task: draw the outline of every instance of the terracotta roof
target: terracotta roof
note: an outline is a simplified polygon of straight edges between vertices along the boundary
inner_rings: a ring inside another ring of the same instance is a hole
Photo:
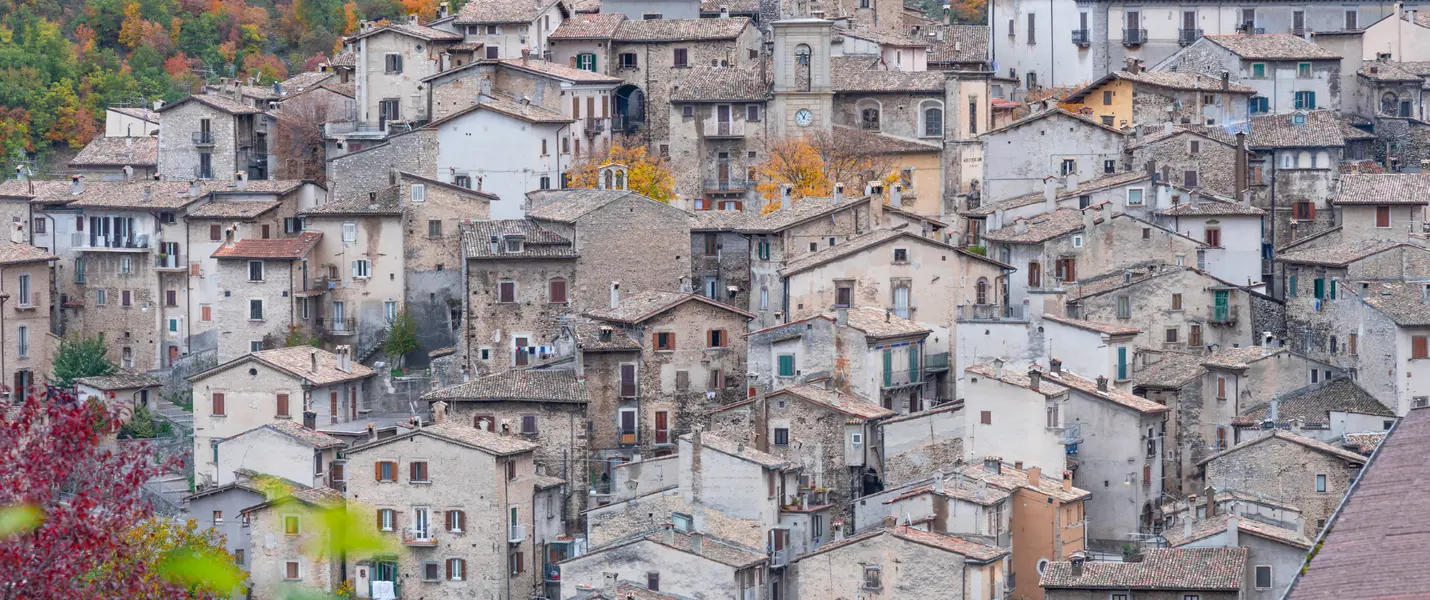
[[[932,333],[930,329],[910,320],[902,318],[885,309],[874,307],[858,307],[847,309],[846,325],[861,332],[871,338],[878,339],[921,335]],[[837,320],[837,313],[829,312],[823,315],[826,319]]]
[[[718,15],[723,7],[727,8],[731,14],[742,13],[753,13],[758,14],[760,8],[759,4],[759,0],[701,0],[700,5],[700,12],[703,14],[713,14]]]
[[[959,211],[962,215],[975,217],[992,215],[999,210],[1008,210],[1045,202],[1046,200],[1044,192],[1039,191],[989,202],[982,202],[978,207]]]
[[[1202,366],[1218,368],[1241,370],[1249,368],[1250,364],[1264,359],[1288,352],[1286,348],[1258,346],[1224,348],[1205,357],[1202,362]]]
[[[1421,326],[1430,325],[1430,305],[1426,301],[1425,283],[1419,282],[1413,283],[1401,282],[1371,282],[1360,294],[1364,302],[1378,310],[1400,326]]]
[[[928,52],[927,62],[932,65],[960,63],[986,62],[988,58],[988,49],[989,29],[987,25],[964,25],[958,24],[948,25],[936,24],[922,27],[927,36],[931,33],[936,35],[941,30],[943,34],[943,41],[938,41],[935,37],[929,39],[931,46]]]
[[[689,533],[676,531],[670,544],[663,541],[663,533],[657,533],[645,536],[645,540],[676,549],[689,554],[694,554],[732,567],[743,568],[759,564],[768,560],[765,555],[750,549],[702,533],[702,543],[699,553],[694,550],[692,537]]]
[[[600,13],[601,0],[576,0],[573,3],[573,11],[577,13]]]
[[[423,395],[421,399],[429,401],[523,401],[585,404],[588,400],[584,382],[577,379],[575,372],[570,370],[544,370],[509,370],[499,373],[480,377],[464,383],[439,389]]]
[[[516,455],[537,450],[539,445],[515,436],[504,435],[479,429],[470,425],[448,420],[444,422],[429,425],[391,437],[352,447],[346,452],[350,454],[420,435],[424,435],[442,439],[498,456]]]
[[[1304,111],[1305,123],[1299,124],[1294,123],[1295,113],[1252,116],[1247,146],[1253,148],[1301,148],[1340,147],[1345,145],[1348,133],[1347,129],[1355,129],[1344,122],[1331,110]]]
[[[109,107],[107,110],[116,112],[121,114],[153,123],[157,125],[160,121],[157,113],[149,108],[145,107]]]
[[[622,82],[621,78],[606,75],[553,62],[536,59],[503,59],[496,62],[507,68],[536,72],[577,83],[607,83],[616,84]]]
[[[1377,599],[1381,600],[1423,598],[1430,589],[1430,572],[1424,568],[1424,557],[1430,554],[1430,525],[1421,515],[1430,514],[1430,495],[1424,494],[1424,485],[1430,478],[1430,462],[1425,461],[1425,449],[1430,446],[1430,409],[1411,409],[1398,425],[1388,434],[1328,525],[1328,530],[1319,541],[1319,550],[1290,588],[1289,600],[1338,600],[1344,598]]]
[[[58,260],[58,257],[40,248],[27,244],[6,240],[0,243],[0,263],[5,265],[38,262],[44,262]]]
[[[607,326],[610,330],[610,337],[603,339],[601,334],[602,324],[588,321],[576,324],[573,328],[576,342],[585,352],[608,352],[638,351],[643,348],[624,328]]]
[[[636,324],[665,312],[687,302],[701,303],[735,313],[748,319],[753,319],[754,315],[733,306],[709,299],[702,295],[691,293],[652,291],[646,291],[622,297],[617,307],[587,310],[587,314],[592,317],[613,322]]]
[[[292,493],[292,499],[311,505],[326,506],[336,505],[345,503],[345,499],[342,493],[327,487],[320,487],[301,490]]]
[[[1279,262],[1342,267],[1376,254],[1400,247],[1416,247],[1404,242],[1373,240],[1357,240],[1334,245],[1283,253],[1276,257]]]
[[[748,17],[732,17],[728,19],[679,19],[623,20],[617,28],[613,39],[618,42],[637,42],[641,43],[656,42],[687,42],[736,39],[750,24]]]
[[[1114,336],[1125,335],[1134,335],[1142,332],[1139,328],[1110,323],[1068,318],[1050,314],[1044,314],[1042,318],[1066,325],[1090,331]]]
[[[281,433],[301,442],[318,449],[338,448],[344,446],[345,442],[335,437],[305,427],[301,424],[290,420],[277,420],[254,429],[269,429]],[[244,434],[240,433],[227,439],[232,439]]]
[[[292,76],[278,85],[284,96],[301,92],[329,81],[337,81],[337,75],[329,71],[307,71]]]
[[[968,480],[958,477],[951,479],[944,479],[943,484],[943,490],[939,492],[936,483],[928,483],[914,486],[906,491],[883,502],[887,505],[928,494],[934,494],[945,497],[986,506],[991,506],[1002,502],[1012,495],[1012,490],[994,486],[983,486],[976,480]]]
[[[1182,202],[1167,209],[1156,211],[1156,214],[1166,216],[1262,216],[1266,214],[1264,210],[1251,206],[1209,198],[1199,195],[1196,200],[1189,202]]]
[[[905,526],[900,526],[891,531],[893,535],[898,538],[936,548],[955,553],[977,562],[990,562],[1009,554],[1009,550],[970,541],[958,537],[925,531]]]
[[[96,166],[157,166],[157,137],[142,136],[144,137],[95,137],[67,164],[71,167]]]
[[[1229,35],[1205,35],[1207,41],[1222,47],[1243,59],[1254,60],[1298,60],[1331,59],[1340,60],[1340,56],[1300,37],[1289,34],[1233,34]]]
[[[1422,206],[1430,203],[1430,174],[1416,173],[1385,173],[1381,174],[1341,174],[1338,194],[1331,202],[1338,205],[1411,205]]]
[[[566,484],[567,481],[559,477],[547,475],[538,475],[532,475],[534,488],[539,491],[555,487]]]
[[[641,196],[625,190],[607,190],[587,188],[572,188],[560,190],[539,190],[526,193],[531,203],[526,215],[533,219],[567,223],[573,223],[581,217],[606,205],[629,196]]]
[[[1227,449],[1208,456],[1197,463],[1197,465],[1206,465],[1212,461],[1255,445],[1275,440],[1280,440],[1300,445],[1308,449],[1358,464],[1364,464],[1367,458],[1362,455],[1315,440],[1290,431],[1278,429],[1269,433],[1238,444]]]
[[[198,207],[188,212],[186,216],[190,219],[252,219],[282,205],[280,200],[261,201],[250,200],[215,200]]]
[[[346,381],[359,380],[373,375],[374,371],[365,365],[354,361],[347,372],[337,369],[337,355],[328,351],[308,346],[295,346],[254,352],[240,357],[189,377],[189,381],[193,382],[228,370],[249,360],[256,360],[298,378],[304,379],[316,386],[323,386]],[[312,370],[312,356],[317,356],[317,371]]]
[[[1014,268],[997,261],[938,241],[920,236],[901,228],[878,229],[849,239],[832,247],[827,247],[789,262],[779,271],[780,275],[786,277],[898,239],[916,240],[937,246],[969,258],[990,263],[1006,269]]]
[[[981,461],[976,463],[966,463],[953,470],[970,481],[985,481],[992,487],[1013,491],[1024,489],[1032,490],[1050,497],[1061,502],[1070,502],[1091,497],[1090,491],[1074,487],[1064,489],[1062,479],[1041,474],[1036,485],[1030,481],[1029,471],[1017,468],[1010,464],[1001,462],[998,473],[989,472]]]
[[[328,62],[329,66],[336,67],[341,67],[354,68],[356,65],[356,52],[353,50],[349,50],[334,55]]]
[[[881,46],[900,47],[928,47],[929,43],[924,40],[900,32],[879,30],[869,27],[858,27],[851,30],[837,30],[837,36],[851,37],[875,43]]]
[[[479,103],[469,109],[447,117],[444,121],[469,112],[473,110],[490,110],[532,123],[541,123],[554,124],[575,122],[573,119],[563,114],[532,103],[524,103],[501,96],[488,96],[479,99]],[[440,121],[433,121],[434,125]]]
[[[1090,126],[1121,136],[1127,137],[1127,133],[1086,117],[1060,108],[1042,111],[1022,118],[1000,127],[984,132],[980,137],[996,134],[1046,118],[1057,116],[1062,116],[1070,118]]]
[[[86,181],[80,194],[76,195],[71,193],[68,186],[54,189],[55,194],[47,201],[65,203],[75,206],[103,208],[177,209],[193,203],[209,193],[213,186],[212,182],[199,182],[196,187],[199,195],[191,195],[191,183],[184,181],[152,181],[134,182],[112,181]],[[37,194],[36,200],[40,200],[44,195]]]
[[[1387,435],[1386,431],[1377,431],[1379,432],[1349,433],[1344,435],[1343,445],[1363,454],[1369,455],[1380,445]]]
[[[141,373],[129,371],[121,371],[111,375],[75,378],[76,383],[104,391],[135,389],[160,386],[162,383]]]
[[[770,393],[767,397],[772,398],[781,395],[791,395],[823,407],[863,420],[877,419],[896,415],[894,411],[885,408],[867,399],[825,388],[825,386],[805,383],[791,386]]]
[[[1171,548],[1177,548],[1228,531],[1229,521],[1234,515],[1221,514],[1211,518],[1196,520],[1189,536],[1183,526],[1172,526],[1165,532],[1164,537]],[[1311,549],[1311,542],[1303,532],[1286,529],[1244,517],[1237,517],[1237,527],[1240,534],[1249,534],[1305,550]]]
[[[1126,71],[1117,71],[1108,74],[1073,92],[1063,100],[1068,103],[1081,103],[1083,99],[1112,80],[1129,81],[1138,84],[1180,91],[1230,92],[1240,94],[1256,94],[1255,88],[1232,82],[1223,91],[1221,80],[1200,73],[1171,71],[1144,71],[1137,73]]]
[[[1277,398],[1277,422],[1297,421],[1304,426],[1330,426],[1330,411],[1390,417],[1394,418],[1395,414],[1374,397],[1349,378],[1341,377],[1327,383],[1310,386]],[[1255,426],[1268,419],[1270,414],[1270,402],[1264,402],[1250,408],[1232,420],[1232,425],[1245,426]]]
[[[836,92],[894,92],[901,93],[918,92],[943,93],[947,73],[940,71],[909,71],[881,70],[874,68],[879,58],[867,57],[847,57],[831,57],[831,87]]]
[[[1081,210],[1070,208],[1062,208],[1055,211],[1026,218],[1019,218],[1002,228],[984,233],[983,238],[989,241],[1010,244],[1038,244],[1079,231],[1084,229],[1083,214]],[[1027,224],[1021,228],[1020,224]]]
[[[573,248],[571,241],[543,227],[538,222],[522,219],[508,220],[478,221],[460,226],[466,258],[471,259],[550,258],[574,258],[578,255]],[[513,253],[503,251],[504,239],[511,236],[521,236],[523,240],[521,252]],[[498,245],[493,249],[492,238],[498,238]]]
[[[617,13],[598,13],[594,14],[577,14],[563,21],[559,27],[548,35],[548,39],[609,39],[614,36],[619,25],[625,18],[623,14]]]
[[[1363,61],[1357,73],[1358,75],[1377,82],[1412,82],[1419,83],[1423,80],[1415,71],[1402,67],[1398,62],[1386,62],[1374,60]]]
[[[332,200],[297,212],[300,216],[399,216],[403,214],[399,189],[396,185],[384,188],[369,192],[368,196],[343,200]]]
[[[282,238],[252,238],[242,239],[230,244],[223,245],[212,254],[213,259],[258,259],[281,260],[297,260],[303,258],[320,240],[322,236],[321,232],[305,232],[296,237]]]
[[[1151,414],[1169,412],[1169,408],[1161,404],[1118,389],[1109,385],[1107,391],[1098,391],[1096,382],[1065,371],[1061,374],[1048,372],[1043,375],[1043,382],[1050,382],[1070,388],[1076,389],[1090,396],[1097,397],[1136,411],[1146,414]]]
[[[732,211],[702,211],[697,213],[696,220],[713,218],[736,219],[743,221],[740,230],[755,233],[774,233],[819,217],[864,203],[870,199],[866,196],[842,196],[838,198],[830,197],[810,197],[794,200],[789,208],[777,209],[766,215],[759,215],[740,213],[738,217],[719,213],[729,213]]]
[[[934,153],[941,152],[942,148],[940,144],[909,138],[900,137],[880,132],[867,131],[843,125],[833,125],[832,130],[836,144],[855,144],[869,154],[880,155],[916,153]]]
[[[621,580],[616,589],[614,595],[607,596],[601,589],[593,589],[588,594],[578,588],[577,595],[567,600],[690,600],[686,597],[677,596],[657,591],[652,591],[639,584]]]
[[[404,21],[402,22],[395,22],[346,38],[346,42],[352,42],[387,32],[393,32],[429,41],[446,42],[457,42],[463,39],[462,35],[419,24],[415,24]]]
[[[560,1],[556,0],[514,1],[510,0],[471,0],[461,8],[455,19],[455,24],[530,24],[544,11]]]
[[[158,109],[159,114],[165,112],[188,102],[193,101],[198,102],[225,113],[240,115],[257,114],[265,112],[261,109],[220,95],[208,94],[201,95],[191,95],[172,103],[164,105]]]
[[[1204,357],[1198,354],[1178,352],[1163,352],[1161,361],[1134,372],[1132,379],[1133,389],[1142,388],[1177,389],[1199,378],[1207,372],[1203,364]]]
[[[1134,268],[1121,272],[1110,272],[1087,279],[1081,280],[1067,288],[1065,298],[1069,301],[1078,301],[1140,284],[1144,282],[1190,269],[1185,267],[1163,266],[1155,269],[1149,268]]]
[[[1194,548],[1164,549],[1148,549],[1140,563],[1085,562],[1080,576],[1073,576],[1071,564],[1067,561],[1058,561],[1048,564],[1041,578],[1040,585],[1046,589],[1108,589],[1131,590],[1224,591],[1239,592],[1243,586],[1248,550],[1244,548]]]
[[[701,441],[702,447],[712,450],[759,465],[767,469],[781,469],[790,465],[790,462],[780,457],[757,450],[752,446],[730,440],[707,432],[701,434]],[[680,437],[681,441],[694,443],[692,434],[685,434]]]
[[[676,83],[670,92],[671,102],[761,101],[771,98],[770,87],[758,70],[750,68],[695,66],[688,69],[680,69],[674,74],[677,78]]]

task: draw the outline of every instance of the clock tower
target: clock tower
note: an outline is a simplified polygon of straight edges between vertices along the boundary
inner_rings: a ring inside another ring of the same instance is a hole
[[[775,136],[802,136],[814,132],[827,132],[831,130],[833,98],[830,77],[830,50],[833,22],[825,19],[809,18],[779,20],[771,24],[774,32],[773,63],[773,98],[771,106]]]

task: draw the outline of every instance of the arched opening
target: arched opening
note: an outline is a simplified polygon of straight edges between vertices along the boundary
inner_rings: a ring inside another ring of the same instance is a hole
[[[977,282],[975,287],[976,297],[976,304],[983,305],[988,304],[989,294],[989,282],[987,278],[980,278]]]
[[[861,100],[856,103],[856,108],[858,116],[858,125],[860,129],[868,131],[881,131],[881,106],[878,101],[865,99],[867,100]]]
[[[926,101],[921,106],[921,135],[925,137],[937,137],[941,138],[943,134],[943,107],[941,102],[933,101]]]
[[[646,100],[644,92],[636,86],[627,84],[618,88],[615,93],[615,103],[612,127],[614,131],[628,134],[633,133],[645,123],[645,108]]]
[[[1387,115],[1397,115],[1399,108],[1399,103],[1398,96],[1393,92],[1387,91],[1382,97],[1380,105],[1380,113]]]
[[[795,77],[796,91],[807,92],[811,90],[812,56],[812,48],[806,44],[798,44],[795,49],[796,66]]]

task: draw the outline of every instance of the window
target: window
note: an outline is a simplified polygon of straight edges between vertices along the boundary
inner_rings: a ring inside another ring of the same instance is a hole
[[[673,332],[656,332],[654,335],[655,349],[658,351],[673,351],[675,348],[675,340],[676,334]]]
[[[893,262],[897,264],[903,264],[908,262],[908,248],[895,248],[893,251]]]
[[[1144,203],[1143,196],[1143,189],[1139,188],[1132,188],[1128,190],[1127,205],[1132,206],[1139,206]]]
[[[785,446],[789,444],[789,428],[774,428],[774,444],[780,446]]]
[[[1311,91],[1297,91],[1294,96],[1294,108],[1298,110],[1312,110],[1316,108],[1315,92]]]
[[[434,562],[427,562],[423,564],[423,581],[432,582],[440,581],[441,564]]]
[[[595,72],[597,69],[597,61],[595,53],[581,53],[576,56],[576,68],[583,70]]]
[[[757,104],[746,104],[746,121],[753,122],[757,122],[761,120],[761,106]]]
[[[256,282],[264,280],[264,261],[250,261],[248,264],[248,280]]]
[[[525,567],[524,554],[521,552],[514,552],[509,555],[509,563],[512,575],[519,575],[525,572]]]
[[[521,417],[520,432],[525,435],[536,435],[538,432],[538,424],[537,417],[532,415],[525,415]]]
[[[1323,474],[1315,474],[1315,491],[1318,493],[1326,493],[1328,490],[1327,479],[1327,475]]]
[[[392,53],[387,53],[384,57],[385,73],[391,74],[402,73],[402,57],[400,54]]]
[[[928,106],[923,110],[924,126],[923,131],[925,137],[941,137],[943,133],[943,113],[942,108],[935,106]],[[975,123],[970,122],[971,126]]]
[[[379,461],[375,463],[375,479],[379,482],[397,482],[396,470],[397,463],[394,461]]]
[[[1297,68],[1297,77],[1305,79],[1312,77],[1312,63],[1304,62],[1302,63],[1298,63]]]
[[[1070,257],[1066,258],[1057,259],[1055,276],[1058,281],[1063,282],[1073,282],[1077,281],[1076,274],[1076,259]]]
[[[278,393],[276,396],[276,409],[275,414],[279,417],[290,417],[289,396],[287,393]]]
[[[380,531],[393,531],[395,527],[395,511],[392,509],[377,509],[377,524]]]
[[[677,68],[689,67],[688,58],[688,49],[684,48],[674,48],[673,66]]]
[[[853,286],[853,282],[836,282],[836,289],[835,308],[847,308],[852,306]]]
[[[442,238],[442,221],[439,219],[429,219],[428,224],[428,238]]]
[[[1249,185],[1264,185],[1263,174],[1263,167],[1260,165],[1249,165],[1248,180]]]
[[[264,300],[260,299],[249,299],[249,320],[264,320]]]
[[[1200,324],[1189,324],[1188,346],[1199,347],[1203,345],[1202,328]]]
[[[1181,293],[1172,293],[1171,296],[1171,310],[1178,311],[1182,310],[1182,303],[1183,297]]]
[[[18,358],[29,358],[29,351],[30,347],[28,331],[28,326],[22,325],[17,328],[17,332]]]
[[[1075,159],[1066,158],[1061,160],[1060,171],[1061,176],[1069,176],[1076,172],[1077,168],[1077,164]]]
[[[1254,584],[1257,589],[1264,589],[1272,587],[1272,567],[1269,565],[1256,565],[1254,568]]]
[[[1427,348],[1427,340],[1430,340],[1426,335],[1416,335],[1412,337],[1412,359],[1421,359],[1430,358],[1430,348]]]
[[[486,59],[500,59],[500,46],[486,46]]]
[[[1116,160],[1104,160],[1104,174],[1114,174],[1116,171]]]
[[[1376,219],[1375,226],[1378,228],[1389,228],[1391,225],[1391,208],[1388,206],[1376,206]]]
[[[638,55],[635,53],[623,53],[619,55],[619,68],[626,69],[634,69],[638,67]]]
[[[990,287],[989,282],[986,278],[979,278],[975,285],[975,303],[981,305],[988,304]]]
[[[342,241],[347,242],[352,242],[356,241],[356,223],[344,223],[342,226]]]
[[[866,566],[864,568],[864,575],[862,585],[863,588],[873,590],[881,588],[880,568],[877,566]]]
[[[788,378],[794,377],[796,373],[796,360],[794,355],[790,354],[782,354],[777,357],[777,373],[779,377]]]
[[[1354,356],[1358,354],[1357,350],[1358,342],[1358,333],[1349,333],[1346,345],[1347,347],[1347,353]]]
[[[283,515],[283,525],[285,535],[300,535],[300,526],[299,517],[296,515]]]
[[[1029,13],[1027,16],[1027,37],[1026,42],[1029,44],[1036,44],[1035,35],[1036,13]]]
[[[1298,201],[1294,206],[1293,214],[1295,219],[1300,220],[1314,220],[1316,211],[1314,203],[1310,201]]]
[[[1253,96],[1249,101],[1249,109],[1252,114],[1260,114],[1269,113],[1269,100],[1267,97],[1259,96]]]
[[[453,179],[452,183],[457,186],[462,188],[471,189],[471,179],[469,175],[455,175]]]
[[[455,532],[459,533],[465,530],[465,512],[460,510],[448,510],[446,513],[446,529],[451,532]]]
[[[670,422],[669,411],[663,410],[655,411],[654,418],[654,431],[656,444],[666,444],[670,443],[669,426]],[[688,372],[682,371],[678,373],[686,373],[686,380],[685,389],[688,389]]]
[[[1220,239],[1220,229],[1217,227],[1208,227],[1204,232],[1204,236],[1206,244],[1214,248],[1221,248]]]
[[[1262,79],[1266,78],[1266,63],[1253,63],[1251,66],[1251,78],[1258,79]]]
[[[1059,407],[1055,402],[1048,404],[1045,408],[1045,415],[1046,419],[1045,424],[1047,428],[1056,428],[1060,426],[1059,413]]]
[[[1173,327],[1165,328],[1164,341],[1168,344],[1176,344],[1179,340],[1179,328]]]
[[[430,482],[428,475],[428,463],[424,461],[413,461],[409,463],[409,482]]]
[[[876,105],[866,105],[860,108],[859,112],[860,118],[860,128],[869,131],[880,131],[880,108]]]
[[[516,302],[515,298],[516,292],[516,281],[504,280],[499,282],[499,303],[512,303]]]
[[[1130,310],[1130,298],[1127,296],[1118,296],[1116,299],[1116,317],[1122,319],[1128,319],[1131,317]]]
[[[1199,180],[1198,179],[1198,172],[1194,170],[1185,170],[1184,173],[1183,183],[1185,187],[1192,188],[1198,187]]]
[[[991,425],[991,411],[980,411],[980,423],[984,425]]]
[[[465,579],[466,563],[465,559],[459,558],[451,558],[446,560],[446,578],[450,581],[461,581]]]
[[[296,561],[287,561],[285,564],[285,580],[301,580],[301,575],[300,564]]]
[[[549,281],[548,286],[548,297],[550,303],[567,303],[567,283],[565,279],[557,277]]]
[[[708,374],[707,391],[717,391],[724,388],[725,381],[724,380],[723,371],[719,369],[711,369]]]
[[[722,348],[726,347],[727,341],[727,335],[725,330],[716,329],[707,331],[707,346],[711,348]]]
[[[132,261],[128,256],[120,258],[120,273],[125,274],[132,274]]]
[[[167,290],[165,305],[172,307],[177,306],[177,290]],[[27,282],[28,275],[22,276],[21,297],[22,306],[30,304],[25,299],[29,296],[24,292]]]
[[[1030,261],[1027,268],[1028,278],[1028,287],[1033,288],[1037,288],[1041,287],[1041,264],[1035,261]]]

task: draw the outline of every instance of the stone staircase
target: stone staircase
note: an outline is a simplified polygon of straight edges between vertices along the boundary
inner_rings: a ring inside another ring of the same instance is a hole
[[[156,413],[159,417],[182,429],[186,432],[192,432],[194,419],[192,413],[184,410],[180,407],[172,403],[165,400],[160,400],[158,409]]]

